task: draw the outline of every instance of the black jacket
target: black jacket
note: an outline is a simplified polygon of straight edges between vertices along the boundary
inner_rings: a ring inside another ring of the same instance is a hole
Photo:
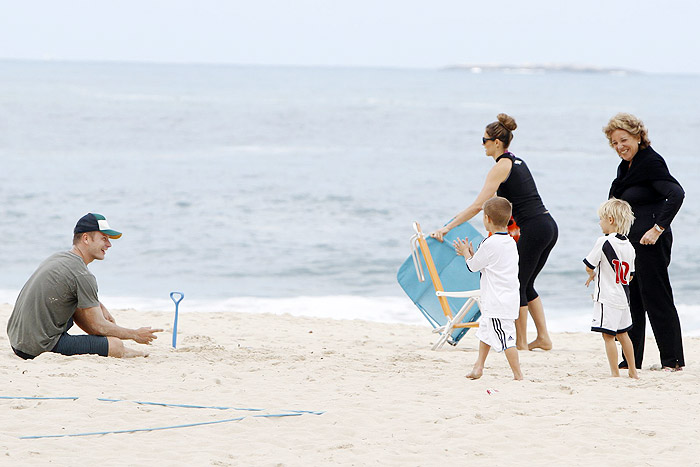
[[[639,242],[644,233],[657,224],[661,227],[668,230],[674,217],[682,205],[685,194],[679,182],[671,175],[663,158],[650,147],[638,150],[631,164],[623,160],[618,167],[616,179],[612,183],[609,196],[625,200],[631,205],[635,218],[629,236],[631,242]]]

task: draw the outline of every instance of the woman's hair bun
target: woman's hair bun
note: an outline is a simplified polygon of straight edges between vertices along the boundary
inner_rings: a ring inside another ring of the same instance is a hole
[[[517,127],[517,125],[514,119],[510,116],[504,113],[500,113],[499,115],[498,113],[497,119],[506,129],[510,131],[514,131]]]

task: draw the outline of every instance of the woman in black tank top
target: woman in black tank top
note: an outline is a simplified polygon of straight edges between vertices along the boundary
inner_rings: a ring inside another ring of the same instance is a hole
[[[495,165],[488,173],[482,189],[474,202],[444,226],[430,235],[438,240],[443,242],[443,237],[448,231],[472,218],[481,211],[484,202],[496,195],[504,197],[512,203],[514,219],[520,228],[520,238],[518,242],[520,294],[521,295],[519,319],[516,320],[517,348],[521,350],[538,348],[549,351],[553,346],[548,333],[543,305],[539,296],[534,287],[534,281],[544,265],[558,237],[557,225],[543,204],[531,173],[523,160],[507,151],[513,137],[512,133],[517,127],[514,119],[506,114],[498,114],[498,121],[487,125],[482,141],[486,155],[494,159]],[[537,332],[537,338],[528,344],[527,339],[527,312],[532,316]]]

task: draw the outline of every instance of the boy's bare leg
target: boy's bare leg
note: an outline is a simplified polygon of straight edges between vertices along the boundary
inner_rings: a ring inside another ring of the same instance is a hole
[[[609,364],[611,371],[611,375],[614,377],[619,377],[620,375],[617,362],[618,360],[617,347],[615,341],[615,336],[604,333],[602,335],[604,340],[606,353]]]
[[[515,320],[516,334],[516,348],[519,350],[528,350],[527,335],[528,306],[523,306],[519,308],[519,317]]]
[[[636,367],[633,348],[633,345],[627,333],[626,332],[617,334],[617,338],[620,343],[622,347],[623,354],[628,364],[628,374],[630,378],[639,379]]]
[[[510,347],[504,351],[508,362],[511,368],[515,380],[522,380],[523,377],[520,366],[519,359],[518,351],[516,347]]]
[[[535,340],[528,344],[527,349],[532,350],[538,348],[545,350],[552,350],[552,342],[548,333],[544,310],[540,297],[538,297],[528,303],[527,309],[532,317],[537,331],[537,337]]]
[[[487,357],[491,347],[480,340],[478,357],[471,372],[465,376],[470,379],[478,379],[482,376],[485,363]]]

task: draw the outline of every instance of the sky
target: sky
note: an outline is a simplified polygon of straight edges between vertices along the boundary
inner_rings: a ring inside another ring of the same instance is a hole
[[[0,0],[0,59],[79,60],[275,65],[433,68],[459,64],[548,64],[581,65],[670,73],[700,73],[700,33],[696,23],[700,17],[700,2],[689,0],[666,2],[662,0],[585,0],[570,2],[563,0],[423,0],[116,0]]]

